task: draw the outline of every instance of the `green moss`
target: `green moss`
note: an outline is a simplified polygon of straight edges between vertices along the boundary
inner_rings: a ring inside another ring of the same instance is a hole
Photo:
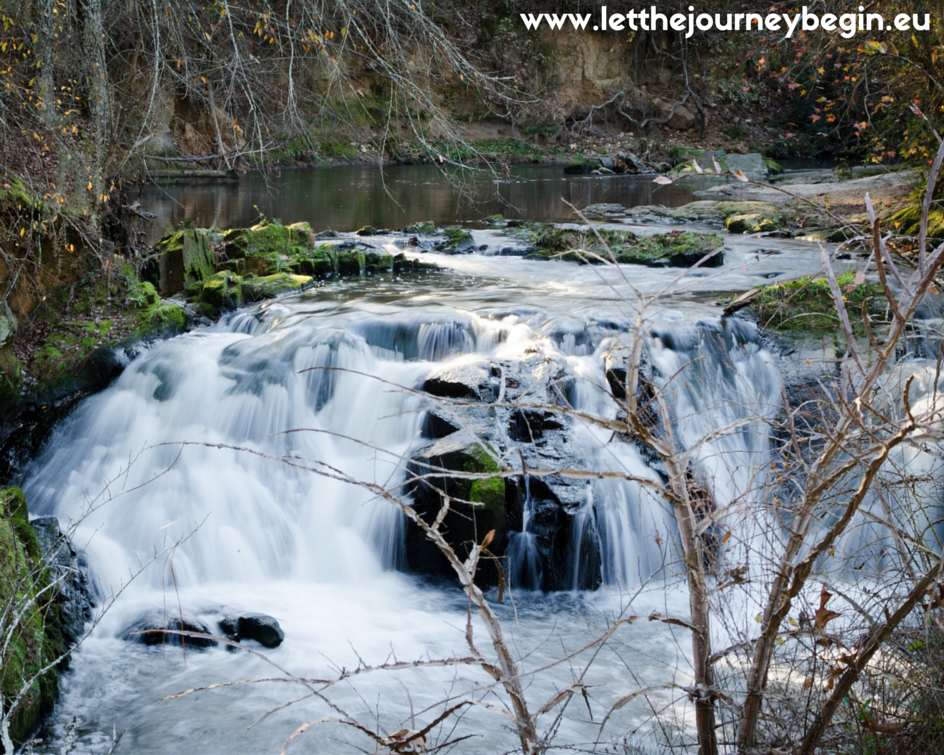
[[[773,231],[780,226],[782,222],[780,218],[770,217],[760,213],[753,213],[751,214],[740,214],[728,216],[725,220],[725,228],[732,233],[752,233]]]
[[[407,226],[402,229],[405,233],[417,235],[435,235],[437,232],[437,227],[431,220]]]
[[[447,227],[441,230],[441,234],[446,237],[444,241],[435,246],[436,251],[453,254],[462,253],[468,253],[474,250],[474,240],[470,232],[460,227]]]
[[[889,217],[888,223],[896,232],[903,235],[915,237],[919,236],[922,210],[921,206],[913,204]],[[927,233],[929,238],[944,238],[944,209],[932,209],[929,215]]]
[[[207,277],[215,271],[218,260],[215,248],[221,238],[219,232],[213,229],[190,228],[177,231],[162,238],[155,247],[160,253],[169,253],[180,252],[183,268],[187,284]]]
[[[560,228],[552,225],[524,226],[520,235],[536,247],[527,257],[538,259],[562,259],[588,263],[601,263],[611,259],[611,255],[620,263],[660,267],[669,266],[688,267],[722,246],[722,240],[717,235],[677,231],[649,236],[640,236],[628,231],[599,230],[595,233],[589,230]],[[723,251],[716,254],[704,264],[710,268],[723,264]]]
[[[837,333],[838,320],[828,281],[823,277],[813,278],[805,277],[795,281],[764,287],[750,306],[760,323],[766,327],[783,332],[800,332],[817,337]],[[851,271],[838,276],[837,281],[842,291],[850,322],[856,335],[865,337],[866,333],[862,320],[862,306],[864,302],[870,315],[880,317],[885,315],[886,299],[880,284],[867,282],[855,285],[855,273]]]
[[[42,553],[38,538],[30,526],[23,492],[17,488],[0,489],[0,618],[0,632],[13,640],[0,653],[0,674],[2,678],[2,695],[8,704],[18,695],[24,682],[35,676],[58,656],[62,647],[55,608],[42,598],[42,592],[48,584],[49,577],[42,563]],[[15,743],[21,743],[38,724],[42,716],[51,710],[57,693],[57,674],[54,668],[35,680],[12,717],[10,734]],[[16,624],[7,624],[14,619]]]
[[[202,302],[209,305],[218,311],[224,307],[235,307],[242,303],[240,277],[224,271],[212,275],[205,279],[200,289],[199,297]]]
[[[492,225],[504,225],[506,221],[503,215],[499,214],[495,214],[485,218],[481,221],[485,224]]]
[[[473,480],[468,493],[468,500],[494,512],[503,512],[505,499],[505,478],[499,477]],[[471,473],[498,473],[502,470],[492,457],[479,444],[474,444],[465,449],[464,456],[463,471]]]
[[[300,223],[284,226],[277,222],[265,219],[248,229],[234,229],[225,233],[223,239],[228,256],[256,256],[272,258],[272,256],[300,254],[313,246],[313,234],[309,223]]]
[[[256,278],[242,284],[243,290],[247,293],[246,299],[258,300],[297,290],[311,283],[312,277],[285,273],[280,273],[272,275]]]
[[[40,209],[44,206],[42,200],[34,196],[26,187],[20,178],[13,178],[7,186],[5,183],[0,191],[0,203],[7,203],[16,204],[18,207]]]

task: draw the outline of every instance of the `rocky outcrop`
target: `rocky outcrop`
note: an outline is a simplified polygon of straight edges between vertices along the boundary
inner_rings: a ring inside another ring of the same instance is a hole
[[[54,668],[40,675],[40,671],[62,653],[64,646],[59,626],[57,606],[50,590],[50,576],[43,564],[43,550],[37,535],[29,525],[25,499],[20,488],[0,489],[0,631],[5,639],[0,646],[0,690],[5,708],[17,698],[26,682],[31,682],[25,696],[21,698],[10,719],[10,735],[15,745],[22,743],[52,708],[58,692],[58,671]]]
[[[235,307],[304,288],[319,279],[389,272],[393,273],[435,269],[435,265],[373,248],[366,242],[343,240],[336,235],[314,234],[308,223],[297,223],[286,227],[275,221],[264,220],[252,227],[221,232],[210,229],[183,229],[164,236],[155,247],[158,253],[156,269],[153,264],[149,273],[155,277],[164,296],[182,293],[199,305],[206,316],[216,317],[222,309]],[[454,251],[464,251],[457,240]]]
[[[527,255],[531,259],[560,259],[574,261],[584,264],[602,264],[611,260],[623,264],[633,264],[651,267],[690,267],[704,258],[709,257],[702,264],[706,267],[717,267],[724,263],[724,250],[721,238],[713,234],[676,231],[644,236],[628,231],[601,229],[594,230],[532,223],[522,225],[516,234],[532,246]]]
[[[495,531],[488,550],[499,559],[507,558],[510,541],[523,530],[526,510],[528,514],[527,535],[534,539],[540,564],[539,584],[518,585],[548,590],[572,588],[568,553],[574,514],[586,495],[586,485],[551,474],[538,476],[520,473],[522,469],[550,469],[576,466],[566,433],[567,420],[551,407],[570,405],[574,380],[562,358],[534,353],[519,361],[444,367],[430,375],[421,387],[431,396],[422,431],[425,440],[413,450],[408,467],[414,509],[429,523],[440,514],[444,495],[450,504],[442,526],[447,540],[464,560],[473,543],[481,543],[489,532]],[[414,572],[445,577],[454,577],[447,560],[417,526],[407,529],[407,566]],[[482,559],[476,578],[483,584],[495,584],[499,571],[491,559]],[[504,563],[506,576],[514,577],[514,564]],[[501,397],[502,406],[488,406]]]
[[[63,656],[60,667],[68,665],[68,651],[83,638],[95,604],[84,560],[80,557],[54,517],[46,517],[29,522],[25,497],[19,488],[0,489],[0,631],[9,641],[0,646],[0,691],[6,704],[18,696],[24,683],[33,680],[30,688],[18,704],[11,721],[10,735],[15,743],[20,744],[51,710],[58,693],[58,668],[54,666],[40,675],[41,670]]]
[[[442,235],[445,236],[445,240],[436,244],[433,248],[435,251],[450,254],[460,254],[473,253],[476,249],[472,235],[469,231],[458,227],[449,227],[442,229]]]
[[[77,553],[70,539],[61,530],[57,517],[34,518],[30,523],[38,538],[50,577],[55,583],[55,602],[58,607],[58,628],[66,647],[72,647],[83,637],[87,623],[92,619],[93,609],[96,605],[93,588],[89,580],[88,566],[85,558]]]

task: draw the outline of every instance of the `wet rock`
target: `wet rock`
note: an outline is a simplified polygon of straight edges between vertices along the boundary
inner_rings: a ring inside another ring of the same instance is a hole
[[[201,621],[187,617],[180,617],[164,616],[156,612],[151,615],[140,619],[125,629],[122,634],[129,640],[142,643],[149,646],[158,645],[181,645],[185,647],[205,648],[214,646],[218,644],[214,639],[190,637],[172,633],[178,631],[210,634],[208,627]]]
[[[451,399],[465,399],[494,400],[490,372],[480,365],[462,365],[447,367],[439,370],[426,379],[421,387],[423,391],[435,397]]]
[[[616,157],[630,169],[630,172],[643,173],[649,173],[653,172],[651,168],[644,163],[638,156],[632,153],[621,153]]]
[[[473,542],[480,542],[490,529],[496,532],[489,549],[496,557],[513,556],[524,547],[539,560],[514,577],[516,586],[548,590],[573,588],[568,552],[575,513],[586,497],[588,482],[547,475],[498,476],[502,469],[496,457],[515,468],[534,469],[574,468],[580,465],[570,449],[565,417],[551,408],[569,403],[576,383],[566,360],[557,353],[543,353],[536,348],[527,351],[523,359],[447,367],[431,375],[427,383],[441,393],[461,394],[464,401],[430,406],[424,419],[424,441],[412,451],[408,474],[417,479],[411,492],[416,512],[430,522],[440,513],[442,491],[450,497],[450,510],[444,523],[447,539],[464,559]],[[407,529],[407,563],[412,571],[449,578],[453,577],[448,561],[418,528]],[[547,333],[567,338],[578,331],[586,336],[586,327],[568,319],[546,324]],[[476,579],[482,585],[496,584],[499,572],[490,561],[481,562]],[[451,472],[495,473],[496,477],[470,481]],[[524,505],[530,511],[528,531],[519,536],[524,520]],[[491,405],[501,393],[505,404],[519,403],[517,407]],[[584,569],[582,580],[596,584]],[[499,321],[508,313],[498,312],[493,316]]]
[[[466,433],[459,432],[434,442],[415,452],[408,465],[408,475],[419,479],[410,490],[415,511],[429,523],[439,515],[443,495],[450,497],[450,509],[442,523],[445,538],[464,560],[474,543],[481,543],[489,532],[494,531],[493,545],[501,553],[505,544],[505,505],[506,487],[504,478],[496,474],[502,471],[493,457],[497,455],[496,448],[484,441],[472,441]],[[411,569],[420,573],[450,575],[451,568],[445,557],[418,527],[410,527],[407,536],[407,562]],[[495,477],[476,479],[450,475],[450,472],[477,474],[496,473]],[[483,571],[483,576],[490,582],[495,576]]]
[[[626,210],[622,205],[602,203],[590,205],[583,209],[582,213],[589,218],[616,217],[620,217],[625,216]]]
[[[471,233],[464,229],[457,227],[447,227],[442,230],[442,234],[446,237],[445,240],[435,245],[434,250],[438,252],[450,254],[467,254],[476,251],[474,240]]]
[[[459,431],[458,420],[444,411],[440,410],[431,410],[425,413],[421,430],[421,434],[423,438],[432,439],[440,439]]]
[[[79,556],[68,537],[61,531],[58,519],[53,516],[31,520],[30,525],[36,533],[43,553],[43,558],[57,585],[56,600],[59,610],[59,628],[66,647],[73,647],[83,635],[87,622],[91,620],[95,602],[88,574],[88,566],[84,556]]]
[[[545,431],[563,429],[563,423],[560,417],[550,412],[535,410],[520,409],[514,410],[511,414],[508,430],[510,439],[532,443],[535,443],[543,439]]]
[[[221,632],[230,639],[238,642],[244,639],[254,640],[267,648],[274,648],[280,645],[284,639],[284,633],[275,617],[259,613],[248,613],[236,616],[230,615],[220,620],[219,624]]]
[[[428,221],[423,222],[407,226],[402,229],[403,232],[410,235],[436,235],[437,229],[435,223]]]

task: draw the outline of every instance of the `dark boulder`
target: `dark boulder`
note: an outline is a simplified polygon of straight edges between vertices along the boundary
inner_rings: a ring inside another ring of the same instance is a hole
[[[267,648],[274,648],[280,645],[284,639],[284,634],[279,623],[274,617],[259,613],[249,613],[240,615],[229,615],[220,620],[219,625],[223,634],[234,641],[245,639],[255,640]]]
[[[175,633],[179,631],[210,634],[209,628],[202,622],[197,619],[186,617],[165,616],[159,613],[155,613],[140,619],[128,627],[123,633],[129,640],[140,642],[147,646],[160,645],[181,645],[185,647],[206,648],[219,644],[214,640],[207,638],[188,637]]]

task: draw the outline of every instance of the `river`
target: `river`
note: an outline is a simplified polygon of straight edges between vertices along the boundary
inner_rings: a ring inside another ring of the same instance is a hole
[[[500,710],[504,698],[479,667],[448,665],[366,673],[318,691],[285,680],[285,672],[314,680],[395,661],[466,656],[466,600],[454,585],[405,573],[405,522],[392,506],[330,472],[382,484],[403,477],[402,461],[421,438],[424,403],[411,391],[442,366],[554,362],[576,381],[575,400],[582,410],[615,417],[616,408],[604,391],[603,353],[634,327],[639,295],[667,294],[650,312],[649,358],[663,376],[681,372],[696,359],[677,407],[683,441],[731,422],[734,405],[763,418],[781,402],[779,361],[749,322],[721,322],[717,295],[811,272],[819,267],[819,249],[805,241],[726,237],[725,264],[678,282],[679,270],[626,266],[616,269],[479,254],[460,256],[423,254],[444,269],[431,274],[342,280],[242,310],[214,324],[153,346],[104,391],[84,401],[59,427],[25,476],[31,513],[81,521],[74,540],[86,554],[103,602],[123,590],[90,638],[75,652],[42,752],[56,752],[67,720],[78,715],[78,752],[108,752],[113,731],[124,732],[116,753],[272,753],[305,721],[318,721],[291,745],[289,752],[338,753],[376,746],[360,730],[336,721],[349,716],[386,736],[399,729],[421,729],[453,701],[466,697],[476,703],[430,730],[430,747],[464,736],[453,753],[496,753],[514,750],[517,739]],[[621,697],[648,685],[688,683],[690,641],[685,629],[648,621],[625,628],[599,653],[544,668],[587,643],[622,613],[687,615],[687,598],[675,583],[674,524],[665,504],[635,483],[588,483],[575,510],[567,569],[579,585],[581,539],[593,528],[600,557],[600,589],[543,593],[528,588],[530,532],[527,506],[513,553],[515,578],[498,610],[524,673],[532,710],[580,678],[588,697],[575,697],[558,723],[551,712],[538,721],[555,743],[583,750],[653,745],[660,731],[690,742],[691,705],[678,689],[659,689],[618,709],[601,732],[602,715]],[[393,228],[414,221],[457,222],[497,212],[542,220],[567,220],[571,210],[560,201],[682,204],[690,188],[657,189],[649,179],[565,177],[549,166],[515,167],[512,180],[497,187],[506,201],[488,197],[492,178],[471,204],[434,167],[388,169],[382,186],[377,168],[357,167],[243,177],[238,184],[148,189],[143,200],[163,228],[185,219],[225,227],[252,222],[256,213],[348,232],[366,224]],[[220,616],[239,611],[263,612],[279,619],[286,641],[263,657],[217,648],[146,647],[127,638],[142,616],[182,614],[215,630]],[[763,423],[750,432],[724,433],[694,462],[722,505],[750,494],[770,459]],[[570,453],[588,468],[657,475],[635,445],[611,443],[608,432],[570,422]],[[282,680],[225,686],[161,702],[162,697],[196,687],[274,677]],[[502,233],[478,227],[476,245],[499,248]],[[473,620],[479,650],[491,654],[484,628]],[[380,236],[369,242],[394,251],[397,238]]]

